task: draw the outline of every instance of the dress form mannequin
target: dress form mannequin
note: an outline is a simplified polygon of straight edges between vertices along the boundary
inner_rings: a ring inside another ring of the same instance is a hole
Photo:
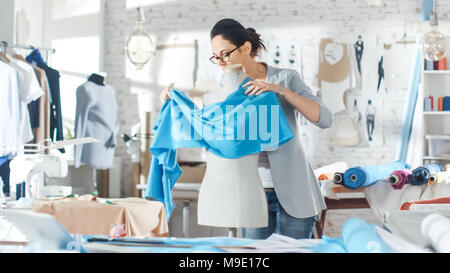
[[[258,162],[259,154],[253,154],[239,158],[233,159],[222,158],[206,150],[207,167],[199,193],[198,202],[198,224],[210,226],[227,227],[230,229],[230,236],[236,236],[236,228],[249,227],[266,227],[268,224],[267,203],[265,193],[258,172]],[[206,105],[222,101],[230,94],[235,91],[246,77],[241,65],[228,69],[224,69],[224,84],[222,89],[203,95],[203,104]]]

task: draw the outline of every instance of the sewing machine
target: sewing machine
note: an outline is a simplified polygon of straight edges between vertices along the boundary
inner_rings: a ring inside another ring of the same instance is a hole
[[[68,164],[65,159],[57,155],[39,154],[22,154],[17,156],[11,161],[10,166],[11,171],[10,178],[12,188],[11,192],[15,191],[16,185],[25,182],[25,186],[26,190],[25,194],[25,198],[30,199],[46,198],[52,196],[65,196],[72,193],[72,186],[65,186],[55,185],[55,178],[59,178],[67,176],[68,170]]]
[[[77,144],[81,144],[93,142],[98,142],[93,138],[82,138],[65,141],[50,142],[46,145],[41,144],[35,149],[23,149],[27,152],[34,152],[31,154],[20,153],[10,162],[10,181],[11,193],[16,191],[17,185],[25,183],[25,187],[21,190],[22,192],[21,196],[28,200],[51,197],[66,196],[72,194],[72,187],[68,186],[56,185],[56,178],[62,178],[67,176],[68,172],[68,163],[66,159],[62,157],[60,153],[55,150],[65,147]],[[48,148],[49,154],[40,153]]]

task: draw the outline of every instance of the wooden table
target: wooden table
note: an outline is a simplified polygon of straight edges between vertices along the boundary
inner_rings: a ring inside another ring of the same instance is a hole
[[[332,199],[325,197],[325,201],[327,208],[320,213],[318,223],[317,221],[314,234],[314,238],[319,239],[322,237],[326,216],[327,210],[350,209],[371,208],[365,197],[361,198],[348,198]],[[354,193],[363,192],[362,188],[354,190],[348,189],[342,186],[338,186],[335,193]]]

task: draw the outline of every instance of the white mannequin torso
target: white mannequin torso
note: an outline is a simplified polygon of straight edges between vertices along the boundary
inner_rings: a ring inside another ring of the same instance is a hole
[[[222,158],[206,150],[207,166],[200,190],[198,200],[198,224],[202,225],[234,228],[251,227],[266,227],[268,224],[268,217],[266,196],[258,172],[258,162],[259,154],[252,154],[240,158],[232,159]],[[224,84],[221,89],[204,95],[202,104],[207,105],[225,100],[226,96],[235,91],[246,77],[245,73],[241,71],[231,71],[224,74]]]

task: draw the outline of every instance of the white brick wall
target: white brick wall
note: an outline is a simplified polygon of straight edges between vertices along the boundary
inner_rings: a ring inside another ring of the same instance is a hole
[[[214,23],[225,17],[234,18],[247,27],[253,27],[261,33],[269,52],[262,55],[271,64],[274,47],[278,45],[286,52],[291,44],[301,45],[303,49],[304,69],[304,79],[310,86],[316,72],[318,44],[321,38],[326,37],[336,38],[349,37],[353,42],[359,33],[377,34],[381,41],[392,41],[401,37],[405,22],[419,21],[422,0],[382,0],[382,7],[369,7],[364,0],[285,0],[275,1],[263,0],[255,1],[192,0],[188,1],[156,1],[156,4],[144,6],[147,20],[145,29],[160,41],[175,33],[180,36],[199,40],[199,75],[206,75],[211,67],[207,59],[210,55],[209,32]],[[397,90],[383,97],[384,110],[384,145],[360,148],[349,148],[333,146],[329,138],[330,130],[321,130],[309,125],[309,135],[314,135],[314,142],[306,147],[313,168],[338,160],[347,160],[351,165],[360,164],[376,164],[394,159],[403,108],[403,102],[406,91]],[[139,122],[137,96],[130,93],[130,81],[125,78],[125,58],[123,51],[125,38],[133,28],[135,19],[135,8],[126,9],[126,0],[107,0],[106,4],[105,29],[105,67],[110,82],[117,90],[119,105],[119,115],[122,133],[129,133],[131,126]],[[131,163],[125,152],[124,144],[120,142],[116,154],[125,155],[123,162],[123,195],[128,196],[130,192]],[[449,1],[438,1],[438,7],[441,20],[448,19],[450,5]],[[151,90],[154,94],[152,105],[154,109],[153,119],[157,117],[158,105],[157,97],[160,90]]]
[[[231,1],[227,0],[199,0],[181,1],[156,1],[156,4],[144,6],[147,20],[145,29],[160,41],[173,34],[199,40],[199,76],[208,74],[211,68],[208,59],[211,53],[209,38],[209,31],[219,19],[227,17],[236,19],[246,27],[252,27],[261,33],[269,52],[263,56],[268,63],[272,63],[272,55],[277,44],[286,53],[291,44],[301,45],[303,49],[304,69],[304,80],[310,86],[317,70],[318,44],[321,38],[347,38],[353,43],[359,33],[376,34],[380,41],[391,42],[402,37],[405,22],[419,21],[422,0],[381,0],[383,6],[370,8],[365,0],[252,0]],[[394,90],[383,97],[384,127],[384,145],[358,148],[337,147],[330,142],[330,130],[321,130],[313,126],[308,126],[309,130],[308,135],[314,136],[314,140],[305,145],[313,168],[337,161],[346,160],[352,165],[365,164],[377,164],[394,160],[404,104],[406,90]],[[106,4],[105,29],[105,66],[110,83],[116,87],[118,99],[121,133],[129,133],[131,126],[139,122],[137,96],[130,93],[130,81],[125,78],[125,58],[123,51],[125,38],[133,28],[135,19],[135,8],[126,9],[126,0],[107,0]],[[131,193],[131,163],[126,154],[124,144],[120,141],[115,153],[123,155],[122,190],[123,197]],[[340,226],[347,216],[329,214],[325,232],[329,235],[340,230]],[[450,1],[437,1],[440,20],[449,19]],[[153,90],[153,100],[148,102],[153,106],[153,120],[158,112],[158,97],[160,90]],[[360,217],[367,215],[368,210],[352,210]],[[329,225],[334,217],[337,223]]]

